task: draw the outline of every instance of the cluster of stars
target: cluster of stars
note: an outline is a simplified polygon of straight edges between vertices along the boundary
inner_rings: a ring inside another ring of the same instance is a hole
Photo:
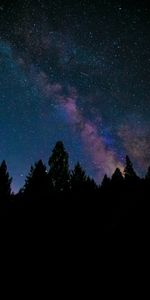
[[[39,158],[46,160],[55,142],[60,139],[64,140],[73,165],[78,159],[91,175],[97,178],[97,170],[95,163],[99,169],[100,158],[104,160],[104,156],[111,159],[111,167],[118,163],[122,163],[122,158],[128,151],[137,168],[141,169],[141,165],[145,168],[150,158],[142,148],[147,150],[150,143],[148,138],[150,121],[149,117],[150,109],[150,59],[149,55],[150,51],[149,33],[150,19],[150,10],[145,4],[133,3],[135,1],[124,1],[120,0],[112,1],[87,1],[83,0],[72,3],[68,1],[48,1],[44,0],[32,1],[24,0],[21,4],[18,0],[9,4],[1,0],[0,9],[0,117],[2,145],[0,149],[0,159],[7,158],[18,186],[22,183],[31,163]],[[98,146],[94,148],[94,159],[92,155],[92,148],[83,138],[83,133],[90,141],[94,139]],[[82,127],[68,122],[68,112],[70,117],[80,119]],[[136,152],[131,150],[130,144],[135,133],[133,146],[137,143]],[[68,94],[68,89],[75,89],[77,95]],[[104,173],[98,172],[100,181]],[[71,116],[71,109],[74,109],[75,114]],[[144,137],[140,142],[141,130]],[[83,144],[90,148],[90,154]],[[93,135],[92,139],[89,133],[90,129]],[[65,109],[60,105],[62,100]],[[136,126],[141,128],[136,132]],[[14,160],[17,165],[14,169]],[[98,150],[101,156],[98,157]]]

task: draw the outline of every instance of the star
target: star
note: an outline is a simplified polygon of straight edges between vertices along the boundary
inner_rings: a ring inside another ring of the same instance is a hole
[[[57,140],[63,140],[69,154],[71,167],[79,160],[87,173],[99,183],[107,170],[110,176],[118,165],[122,167],[122,158],[129,153],[137,170],[141,175],[150,163],[150,153],[146,150],[150,145],[149,137],[150,133],[150,80],[149,61],[150,63],[149,19],[150,9],[143,1],[139,1],[133,9],[134,1],[116,0],[116,5],[109,0],[89,1],[62,2],[58,0],[50,1],[42,0],[38,1],[25,1],[22,5],[19,0],[10,6],[6,1],[0,5],[1,16],[0,21],[0,155],[1,162],[4,158],[8,161],[13,179],[14,188],[23,186],[26,175],[34,162],[41,158],[46,165],[50,154]],[[131,145],[135,147],[135,151],[131,151]]]

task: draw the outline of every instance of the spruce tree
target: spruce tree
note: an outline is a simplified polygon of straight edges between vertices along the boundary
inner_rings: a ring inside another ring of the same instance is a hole
[[[129,157],[127,155],[126,157],[126,165],[124,171],[125,180],[134,180],[138,177],[137,176],[133,168],[133,167],[132,163]]]
[[[105,174],[101,184],[101,188],[103,189],[107,189],[106,190],[110,187],[110,178],[106,175],[108,174]]]
[[[82,168],[80,164],[78,163],[77,163],[74,168],[74,169],[71,174],[71,190],[75,192],[78,192],[82,190],[82,191],[85,190],[87,182],[87,177],[84,170]]]
[[[93,180],[95,179],[90,178],[92,177],[87,176],[86,183],[86,191],[89,192],[87,191],[92,192],[93,192],[97,190],[98,188],[98,187],[95,181]]]
[[[150,168],[149,166],[147,173],[145,177],[146,181],[149,181],[150,183]]]
[[[7,170],[7,166],[5,161],[3,161],[0,166],[0,199],[8,199],[10,197],[11,193],[11,186],[12,178],[9,177],[9,174]]]
[[[29,198],[33,200],[35,200],[39,198],[41,199],[46,197],[48,194],[48,177],[45,165],[43,164],[42,160],[40,160],[33,166],[31,166],[31,168],[28,176],[27,176],[25,184],[23,190],[24,195]]]
[[[69,169],[68,158],[68,154],[65,149],[63,143],[60,141],[58,141],[55,146],[52,152],[52,154],[48,162],[50,167],[49,174],[49,183],[52,187],[55,192],[59,192],[68,191],[69,187]]]
[[[119,188],[120,184],[121,186],[124,180],[123,176],[119,168],[116,168],[115,172],[113,174],[111,179],[111,183],[114,185],[118,185],[118,189]]]

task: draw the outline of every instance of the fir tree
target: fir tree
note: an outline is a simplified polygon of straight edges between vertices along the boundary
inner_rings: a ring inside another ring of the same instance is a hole
[[[105,190],[109,189],[110,183],[110,178],[106,175],[108,174],[105,174],[101,184],[101,188],[103,189],[107,189]]]
[[[36,164],[35,162],[34,168],[32,165],[29,174],[27,177],[24,188],[23,187],[23,192],[25,195],[33,200],[35,200],[31,198],[44,198],[48,193],[48,177],[45,165],[43,164],[42,160],[39,160]]]
[[[78,163],[77,163],[74,168],[74,169],[71,174],[71,190],[77,192],[85,190],[87,183],[87,177],[84,170],[82,168],[80,164]]]
[[[68,158],[68,154],[65,149],[63,143],[60,141],[58,141],[55,146],[52,152],[52,154],[48,162],[50,167],[49,174],[49,178],[50,184],[53,188],[54,191],[59,192],[67,191],[69,188],[69,169]]]
[[[149,181],[150,183],[150,168],[149,166],[147,173],[145,177],[146,181]]]
[[[111,183],[114,185],[117,185],[119,189],[120,184],[121,186],[124,180],[123,176],[119,168],[116,168],[115,172],[113,174],[111,179]]]
[[[9,174],[7,170],[7,166],[5,161],[4,160],[0,166],[0,199],[6,199],[10,197],[11,193],[11,184],[12,180],[9,176]]]
[[[124,171],[125,180],[130,180],[134,179],[133,180],[137,178],[137,176],[133,168],[132,162],[130,160],[128,156],[126,156],[126,165]]]

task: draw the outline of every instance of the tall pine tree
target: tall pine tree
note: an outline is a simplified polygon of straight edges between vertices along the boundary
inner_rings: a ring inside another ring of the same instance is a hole
[[[52,154],[48,162],[50,167],[49,173],[49,177],[50,185],[51,187],[52,185],[53,191],[58,192],[68,191],[69,187],[69,171],[68,154],[65,149],[63,143],[60,141],[58,141],[55,146],[52,152]]]
[[[127,155],[126,157],[126,165],[124,171],[125,180],[128,181],[137,179],[137,176],[133,168],[132,162],[131,161],[129,157]]]
[[[149,166],[147,173],[145,177],[146,181],[150,183],[150,168]]]
[[[124,180],[123,176],[119,168],[116,168],[116,169],[112,176],[111,180],[111,184],[114,186],[118,186],[118,188],[123,184]]]
[[[77,163],[74,168],[74,169],[71,174],[71,189],[73,192],[77,192],[84,191],[86,187],[87,179],[87,175],[86,177],[85,171],[84,171],[79,163]]]
[[[106,175],[108,174],[105,174],[101,184],[101,189],[104,190],[108,190],[110,187],[110,178]]]
[[[43,199],[48,196],[48,177],[45,165],[43,164],[42,160],[39,160],[33,167],[32,165],[28,176],[27,177],[23,191],[24,195],[28,198],[29,201],[31,199],[32,201],[38,199]]]
[[[7,166],[5,161],[3,161],[0,166],[0,199],[4,200],[9,198],[11,194],[11,185],[12,179],[11,179],[7,170]]]

